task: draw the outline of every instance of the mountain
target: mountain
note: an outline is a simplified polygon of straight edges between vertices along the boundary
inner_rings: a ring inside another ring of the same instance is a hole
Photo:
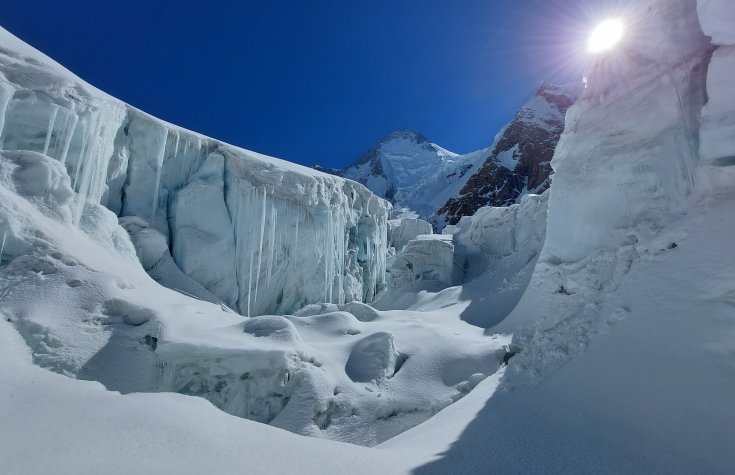
[[[473,166],[466,156],[459,155],[431,142],[422,134],[409,129],[405,129],[391,133],[377,143],[362,155],[351,165],[343,169],[323,169],[318,166],[314,167],[320,170],[354,180],[364,185],[374,193],[392,202],[397,213],[412,214],[423,217],[429,216],[437,209],[426,197],[432,192],[440,191],[468,171]]]
[[[462,216],[471,216],[482,206],[507,206],[517,202],[523,196],[530,193],[538,194],[544,192],[550,186],[551,164],[555,149],[564,128],[564,120],[566,112],[576,99],[576,93],[572,90],[559,86],[543,83],[536,93],[520,110],[513,119],[498,135],[480,169],[469,178],[457,195],[448,199],[437,212],[438,217],[447,224],[456,224]]]
[[[374,193],[393,202],[396,216],[416,216],[431,221],[436,228],[441,228],[446,224],[456,224],[462,216],[470,216],[482,206],[506,206],[518,202],[521,197],[530,193],[541,193],[549,187],[551,170],[550,162],[564,126],[564,117],[567,110],[575,101],[577,94],[570,88],[543,83],[529,101],[520,109],[511,122],[500,131],[491,147],[462,155],[451,152],[429,140],[420,133],[407,129],[392,133],[376,144],[351,165],[343,169],[317,169],[354,180],[364,185]]]

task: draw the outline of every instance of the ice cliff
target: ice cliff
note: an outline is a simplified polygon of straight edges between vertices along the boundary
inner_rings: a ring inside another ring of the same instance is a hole
[[[7,150],[27,150],[50,156],[66,168],[74,189],[82,198],[76,201],[72,220],[81,221],[87,201],[104,205],[122,217],[136,216],[163,236],[177,267],[223,303],[246,315],[290,312],[315,301],[341,303],[353,300],[370,301],[384,284],[388,204],[357,183],[242,149],[168,124],[117,100],[88,85],[56,63],[2,30],[0,36],[0,148]]]
[[[707,140],[707,128],[727,134],[727,120],[714,122],[721,112],[715,113],[726,102],[707,93],[720,94],[716,86],[719,49],[711,62],[713,47],[702,30],[695,1],[677,0],[630,7],[625,18],[635,19],[619,49],[595,59],[586,72],[587,87],[567,115],[565,128],[551,164],[555,171],[549,197],[545,240],[530,282],[517,307],[493,330],[514,332],[514,340],[524,348],[507,376],[507,384],[525,384],[548,375],[583,350],[593,336],[631,311],[626,307],[604,309],[605,296],[616,289],[635,263],[675,246],[679,236],[663,233],[668,224],[681,218],[703,194],[711,194],[712,175],[722,177],[733,173],[716,166],[700,151],[718,144]],[[731,151],[733,144],[718,142]],[[727,159],[712,157],[727,166]]]

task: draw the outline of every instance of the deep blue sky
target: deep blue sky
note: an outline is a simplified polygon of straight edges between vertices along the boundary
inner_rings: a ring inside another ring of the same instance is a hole
[[[323,0],[277,1],[97,0],[0,0],[0,24],[99,88],[158,117],[239,146],[308,165],[343,166],[353,161],[376,141],[395,129],[412,128],[450,150],[462,153],[488,146],[496,132],[507,122],[543,80],[562,82],[578,79],[582,67],[569,56],[599,12],[589,9],[595,0]]]

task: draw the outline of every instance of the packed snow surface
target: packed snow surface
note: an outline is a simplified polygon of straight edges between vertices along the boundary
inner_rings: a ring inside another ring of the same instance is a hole
[[[228,159],[226,146],[211,151],[212,160],[174,190],[168,188],[164,134],[147,136],[148,173],[102,184],[105,150],[109,123],[121,111],[112,99],[105,120],[75,112],[98,139],[70,146],[47,131],[71,129],[75,116],[31,99],[34,88],[25,91],[16,111],[5,110],[0,155],[0,421],[0,457],[3,473],[202,473],[538,473],[732,473],[735,378],[735,253],[731,252],[735,223],[735,144],[726,119],[735,112],[723,79],[730,70],[725,43],[713,52],[716,18],[727,19],[726,2],[650,0],[626,13],[638,22],[619,50],[597,60],[588,70],[588,87],[570,113],[552,164],[555,171],[552,189],[507,208],[483,208],[442,235],[417,235],[389,260],[424,277],[408,282],[389,276],[374,308],[356,300],[314,301],[288,311],[247,317],[231,309],[230,301],[184,271],[169,234],[176,212],[132,213],[118,223],[111,189],[150,179],[147,211],[160,210],[167,193],[204,185]],[[285,181],[311,184],[350,203],[316,225],[299,228],[300,240],[312,243],[359,214],[357,233],[383,243],[357,252],[356,262],[387,261],[387,206],[354,184],[253,155],[243,166],[263,166]],[[268,286],[270,204],[284,198],[249,181],[236,188],[245,218],[243,236],[256,237],[240,248],[249,278],[237,281],[238,301],[245,281],[252,311]],[[89,87],[6,33],[0,57],[5,78],[0,103],[16,101],[17,70],[28,84]],[[289,205],[275,204],[276,215],[300,216],[302,205],[315,213],[324,203],[303,205],[301,191],[289,189]],[[308,271],[323,295],[322,266]],[[360,223],[383,230],[359,233]],[[166,278],[179,293],[154,282]],[[384,272],[361,279],[384,282]],[[212,189],[234,190],[215,179]]]

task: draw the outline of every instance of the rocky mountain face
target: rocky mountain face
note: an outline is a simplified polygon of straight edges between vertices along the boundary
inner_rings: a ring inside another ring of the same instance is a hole
[[[457,155],[430,141],[420,133],[410,130],[402,130],[390,134],[362,155],[355,163],[344,169],[326,169],[316,166],[319,170],[354,180],[364,185],[374,193],[391,201],[394,206],[394,216],[418,217],[430,221],[437,230],[448,224],[456,224],[462,216],[471,216],[482,206],[506,206],[518,202],[522,196],[531,193],[542,193],[550,186],[551,162],[556,145],[563,130],[566,111],[575,101],[576,93],[567,88],[544,83],[513,119],[496,137],[494,144],[487,148],[463,155]]]
[[[561,134],[564,129],[564,118],[567,110],[574,103],[576,96],[574,92],[564,88],[544,83],[499,135],[489,154],[478,171],[469,178],[457,196],[450,198],[437,212],[438,217],[446,224],[455,224],[464,216],[471,216],[482,206],[507,206],[515,203],[523,196],[530,193],[539,194],[549,188],[552,169],[550,163]]]

